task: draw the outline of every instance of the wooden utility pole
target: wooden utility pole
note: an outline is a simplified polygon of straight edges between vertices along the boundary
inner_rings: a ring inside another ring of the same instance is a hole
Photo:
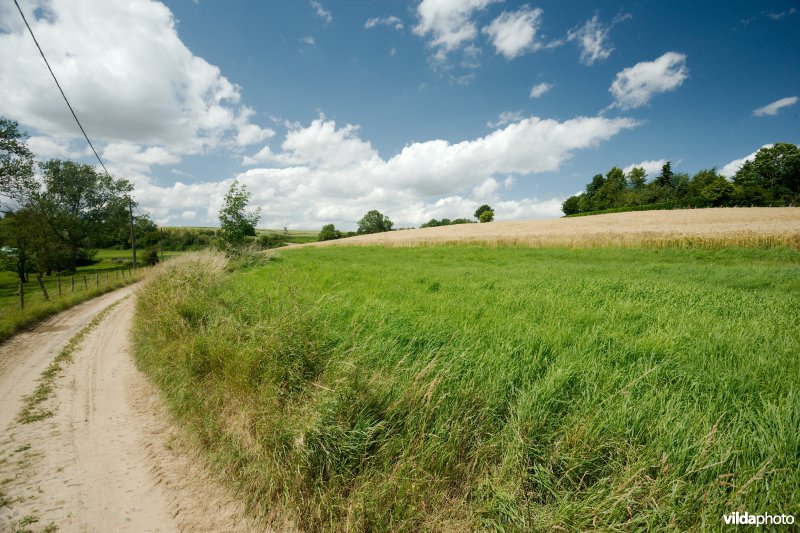
[[[136,245],[135,230],[133,214],[132,209],[132,200],[129,196],[129,210],[130,216],[131,238],[132,249],[133,265],[133,269],[136,270],[137,266]]]

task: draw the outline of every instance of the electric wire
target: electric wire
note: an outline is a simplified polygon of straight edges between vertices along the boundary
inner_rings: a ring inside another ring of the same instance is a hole
[[[95,156],[108,177],[111,178],[111,176],[92,143],[77,116],[63,90],[32,30],[17,0],[13,0],[38,50],[57,86],[60,92],[79,128]]]

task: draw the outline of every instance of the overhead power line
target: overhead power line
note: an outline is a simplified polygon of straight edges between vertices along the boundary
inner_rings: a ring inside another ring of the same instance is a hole
[[[13,0],[38,50],[63,98],[84,137],[101,166],[109,179],[113,179],[93,145],[70,103],[63,90],[44,53],[17,0]],[[128,195],[128,204],[130,219],[133,265],[135,271],[137,267],[136,246],[134,225],[133,208],[133,199]]]
[[[27,20],[17,0],[13,0],[38,50],[57,86],[60,92],[79,128],[95,156],[108,177],[110,178],[111,176],[97,152],[77,116],[64,92],[45,55],[34,34],[32,29]]]

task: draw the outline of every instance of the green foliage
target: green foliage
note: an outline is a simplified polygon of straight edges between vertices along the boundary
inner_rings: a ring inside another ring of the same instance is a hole
[[[0,117],[0,197],[12,200],[0,208],[5,216],[0,229],[0,247],[14,249],[13,258],[5,254],[2,266],[17,273],[23,283],[31,272],[47,274],[69,268],[73,271],[90,253],[91,249],[103,245],[128,226],[128,211],[132,186],[128,181],[112,178],[90,166],[69,161],[51,160],[40,164],[41,179],[34,179],[34,157],[25,144],[26,134],[19,131],[17,123]]]
[[[319,241],[323,241],[339,239],[343,236],[341,232],[335,228],[334,224],[328,224],[323,226],[319,234],[318,239]]]
[[[567,216],[579,213],[581,210],[580,204],[581,205],[580,197],[576,196],[572,196],[565,200],[562,204],[562,210]]]
[[[189,425],[250,508],[286,511],[303,531],[632,530],[702,530],[720,523],[720,517],[733,509],[774,509],[797,515],[800,474],[796,468],[800,415],[796,376],[800,375],[800,283],[797,273],[798,252],[785,250],[637,250],[601,249],[589,250],[461,247],[332,249],[288,249],[268,265],[239,271],[174,266],[146,287],[138,302],[134,336],[137,362],[163,390],[174,413]]]
[[[612,168],[606,176],[595,175],[583,194],[568,198],[562,205],[565,215],[639,210],[665,204],[675,207],[772,206],[797,205],[800,201],[800,148],[794,144],[778,143],[772,147],[759,150],[754,160],[745,162],[739,171],[729,180],[717,173],[715,169],[702,170],[691,177],[685,174],[673,172],[669,162],[663,165],[661,173],[651,182],[647,183],[643,168],[633,168],[625,177],[618,168]]]
[[[152,266],[158,264],[160,260],[157,249],[151,248],[145,251],[142,255],[141,261],[142,265],[147,266]]]
[[[482,223],[492,222],[494,219],[494,211],[490,209],[482,212],[479,217],[479,222]]]
[[[474,221],[466,218],[462,218],[450,219],[444,218],[439,220],[435,219],[430,219],[428,222],[421,224],[420,228],[445,226],[454,225],[474,223]]]
[[[19,130],[17,122],[0,117],[0,194],[18,202],[24,202],[37,187],[34,178],[34,156],[26,145],[27,134]],[[2,211],[7,211],[10,209],[7,205]]]
[[[483,204],[478,208],[474,214],[474,217],[479,220],[482,214],[487,211],[492,211],[492,208],[487,204]]]
[[[246,186],[234,180],[225,196],[224,203],[219,215],[221,240],[223,244],[233,246],[242,246],[246,241],[248,236],[256,236],[255,226],[260,218],[260,207],[254,212],[245,211],[252,194],[246,190]]]
[[[361,220],[358,223],[358,234],[370,234],[390,231],[393,226],[393,222],[386,216],[376,210],[371,210],[363,216]]]

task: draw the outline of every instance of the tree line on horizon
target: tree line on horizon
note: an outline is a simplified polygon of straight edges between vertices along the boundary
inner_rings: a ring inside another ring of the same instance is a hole
[[[370,210],[357,223],[358,228],[357,232],[343,232],[336,229],[334,224],[327,224],[323,226],[319,234],[319,241],[332,240],[360,235],[393,231],[394,224],[389,217],[376,210]],[[434,219],[420,225],[421,228],[435,227],[453,225],[475,223],[474,219],[462,218],[450,219],[446,218]],[[494,209],[487,204],[482,204],[473,215],[481,223],[493,222],[495,216]],[[401,228],[405,230],[414,228]]]
[[[800,148],[794,144],[778,143],[758,151],[753,160],[746,161],[730,180],[718,173],[716,169],[702,170],[693,175],[673,172],[670,161],[664,164],[659,175],[649,182],[643,167],[634,167],[627,173],[615,166],[605,174],[596,174],[581,193],[570,197],[562,203],[562,210],[566,216],[618,209],[626,209],[709,207],[791,206],[800,204]]]

